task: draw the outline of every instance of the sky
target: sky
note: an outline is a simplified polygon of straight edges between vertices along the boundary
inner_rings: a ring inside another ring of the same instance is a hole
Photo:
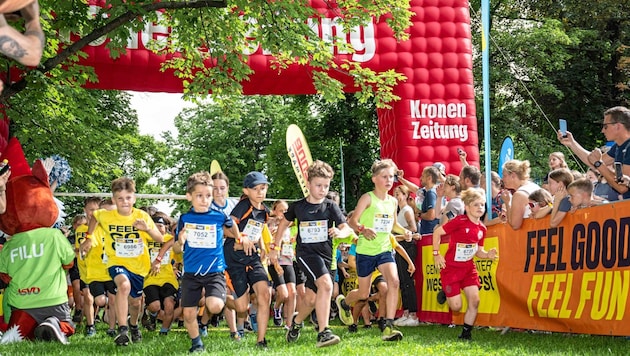
[[[136,110],[139,120],[139,130],[141,134],[153,135],[157,139],[161,140],[161,133],[165,131],[170,131],[176,134],[177,132],[174,123],[174,118],[185,108],[190,107],[194,107],[194,104],[184,101],[181,93],[165,93],[131,92],[131,107]],[[173,209],[166,201],[162,201],[155,205],[161,211],[170,214]]]

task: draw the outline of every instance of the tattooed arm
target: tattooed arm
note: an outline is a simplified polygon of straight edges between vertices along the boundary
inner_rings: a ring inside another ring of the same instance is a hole
[[[8,24],[4,16],[0,14],[0,53],[5,55],[27,66],[37,66],[40,62],[42,56],[45,43],[45,38],[41,27],[40,20],[39,6],[37,0],[20,10],[21,14],[25,21],[25,31],[23,35]]]

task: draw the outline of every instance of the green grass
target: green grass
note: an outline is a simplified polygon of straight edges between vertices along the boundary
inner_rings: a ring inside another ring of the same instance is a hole
[[[269,347],[265,352],[256,348],[256,336],[249,332],[240,344],[233,341],[228,337],[228,330],[223,326],[209,329],[209,335],[203,339],[207,354],[218,355],[337,355],[351,356],[355,355],[370,356],[419,355],[629,355],[630,342],[623,337],[531,333],[523,332],[512,332],[502,335],[497,331],[486,328],[474,329],[472,342],[462,342],[457,339],[462,327],[451,328],[441,325],[426,325],[418,327],[399,328],[404,334],[404,339],[399,342],[387,343],[380,340],[380,334],[377,327],[370,329],[359,328],[359,332],[351,335],[338,321],[332,325],[333,331],[342,338],[341,343],[331,347],[320,349],[315,348],[316,333],[312,326],[305,327],[299,340],[292,344],[286,344],[284,328],[271,327],[267,334]],[[174,329],[166,336],[160,336],[155,332],[143,331],[143,342],[125,347],[116,347],[111,339],[105,333],[106,327],[102,324],[97,324],[97,336],[89,338],[84,337],[84,327],[77,328],[77,334],[71,337],[69,345],[41,342],[24,342],[0,346],[0,355],[119,355],[175,355],[186,354],[191,345],[185,329]]]

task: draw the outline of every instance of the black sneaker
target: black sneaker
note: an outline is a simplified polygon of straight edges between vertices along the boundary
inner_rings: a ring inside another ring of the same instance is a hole
[[[444,304],[446,302],[447,298],[444,291],[442,290],[440,290],[437,295],[437,300],[440,305]]]
[[[160,331],[159,334],[161,336],[166,336],[168,335],[168,331]]]
[[[212,315],[212,316],[209,323],[212,327],[218,327],[220,322],[220,315],[218,314],[214,314],[216,315]]]
[[[96,331],[95,326],[91,325],[86,327],[86,335],[87,337],[91,337],[96,335]]]
[[[194,345],[189,349],[189,353],[199,353],[204,352],[204,345],[202,344],[196,344],[198,345]]]
[[[470,333],[466,333],[462,332],[458,337],[459,340],[466,341],[472,341],[472,337]]]
[[[340,338],[336,335],[334,335],[332,331],[328,328],[327,328],[323,331],[319,333],[318,332],[316,347],[320,348],[323,347],[331,346],[339,343],[340,342]]]
[[[372,328],[372,324],[366,324],[362,327],[365,329],[370,329]]]
[[[348,332],[352,333],[356,333],[358,331],[358,327],[357,324],[353,324],[349,326],[348,327]]]
[[[128,346],[130,341],[130,339],[127,331],[121,331],[114,339],[115,344],[118,346]]]
[[[58,341],[64,344],[69,344],[68,340],[65,334],[61,329],[60,323],[57,317],[52,316],[45,320],[35,328],[34,333],[36,339],[47,341]]]
[[[106,332],[107,335],[111,337],[115,337],[117,334],[116,330],[112,329],[108,329]]]
[[[256,345],[257,348],[262,349],[267,349],[268,347],[267,341],[265,337],[262,341],[258,341]]]
[[[75,312],[73,316],[72,321],[75,323],[79,323],[81,322],[83,317],[82,312],[82,310],[78,309],[80,310],[75,310]]]
[[[303,327],[303,322],[298,324],[295,321],[295,317],[294,315],[291,328],[287,331],[286,338],[287,342],[294,342],[298,340],[300,335],[300,332]]]
[[[131,335],[131,339],[133,343],[136,343],[142,341],[142,336],[141,334],[138,326],[130,326],[129,328]]]

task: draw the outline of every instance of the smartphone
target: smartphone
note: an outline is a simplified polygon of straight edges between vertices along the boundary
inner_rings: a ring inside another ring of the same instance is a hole
[[[458,155],[460,156],[464,155],[465,151],[461,148],[458,148],[457,151]]]
[[[397,174],[395,174],[394,177],[394,182],[399,182],[399,179]]]
[[[0,162],[0,176],[7,172],[10,168],[10,165],[8,164],[8,160],[5,159],[1,164]]]
[[[452,211],[448,211],[447,213],[446,211],[446,215],[449,220],[453,219],[455,216],[455,215]]]
[[[567,123],[565,119],[559,119],[559,129],[562,135],[562,137],[567,137]]]
[[[616,177],[616,181],[619,183],[620,182],[622,182],[623,175],[622,164],[621,162],[615,162],[614,165]]]

